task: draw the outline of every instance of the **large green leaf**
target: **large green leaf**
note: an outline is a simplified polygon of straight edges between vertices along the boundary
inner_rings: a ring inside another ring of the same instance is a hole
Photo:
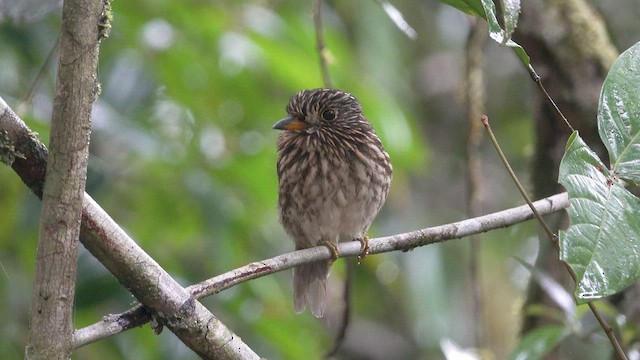
[[[568,333],[563,326],[547,326],[545,327],[541,327],[527,333],[520,341],[516,347],[508,357],[509,360],[531,360],[544,359],[546,355],[557,346]]]
[[[598,115],[598,124],[600,136],[608,150],[612,169],[620,178],[640,184],[640,65],[640,43],[637,43],[622,54],[614,64],[605,81],[601,92]]]
[[[580,303],[616,293],[633,283],[640,275],[640,255],[637,250],[640,246],[640,228],[638,224],[639,199],[629,192],[613,173],[607,169],[597,156],[575,132],[570,138],[561,163],[559,181],[568,191],[571,203],[569,208],[570,224],[569,229],[560,232],[560,258],[568,264],[576,274],[577,282],[575,296]]]
[[[569,213],[571,223],[567,231],[560,233],[560,256],[575,272],[577,279],[575,295],[579,303],[616,293],[633,283],[640,275],[640,200],[626,189],[622,178],[638,183],[639,168],[640,100],[638,95],[640,90],[640,45],[636,44],[620,56],[608,74],[601,92],[598,118],[599,132],[609,152],[611,166],[607,168],[594,152],[590,150],[576,132],[570,137],[560,168],[559,182],[568,190],[571,201]]]
[[[477,16],[486,19],[483,7],[480,0],[441,0],[441,2],[449,5],[458,9],[459,10],[464,12],[470,15]]]

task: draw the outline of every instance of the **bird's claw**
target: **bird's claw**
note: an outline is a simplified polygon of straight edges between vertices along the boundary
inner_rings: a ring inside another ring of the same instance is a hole
[[[336,261],[339,257],[339,251],[336,244],[334,242],[327,240],[320,242],[319,246],[320,245],[327,247],[331,254],[330,264]]]
[[[365,235],[362,236],[355,239],[356,241],[360,242],[361,246],[361,252],[358,256],[357,258],[358,264],[368,255],[370,250],[369,241],[368,237]]]

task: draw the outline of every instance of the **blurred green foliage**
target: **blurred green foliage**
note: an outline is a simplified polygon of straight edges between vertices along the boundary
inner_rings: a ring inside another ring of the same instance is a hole
[[[103,92],[94,107],[90,165],[87,191],[142,247],[185,286],[252,262],[294,249],[278,223],[275,141],[277,134],[270,126],[282,117],[289,97],[300,89],[322,87],[310,1],[194,1],[113,1],[112,35],[101,46],[99,76]],[[387,235],[465,218],[465,135],[467,126],[461,99],[464,41],[469,27],[464,14],[436,2],[393,2],[419,34],[415,41],[404,36],[374,1],[333,2],[324,8],[325,38],[332,60],[330,69],[335,86],[350,92],[359,99],[392,158],[395,178],[387,204],[373,226],[370,236]],[[341,358],[442,359],[439,342],[447,337],[464,346],[473,346],[474,316],[468,269],[469,245],[465,239],[403,253],[370,256],[356,268],[352,325]],[[245,283],[203,300],[204,304],[259,354],[270,359],[320,358],[331,345],[336,319],[327,325],[307,314],[295,315],[291,302],[291,273],[284,272]],[[55,65],[49,65],[28,102],[25,97],[58,37],[60,22],[59,2],[34,3],[27,1],[0,15],[0,94],[46,142],[55,82]],[[0,165],[0,319],[4,335],[0,340],[0,353],[7,358],[21,358],[26,340],[40,205],[8,167]],[[535,256],[535,225],[528,223],[485,235],[479,256],[484,328],[487,345],[496,358],[504,358],[515,345],[521,303],[528,274],[509,258],[514,255],[530,260]],[[532,141],[530,117],[526,107],[528,77],[510,51],[490,44],[486,50],[490,97],[487,106],[494,128],[518,171],[525,174]],[[80,251],[75,321],[77,327],[87,326],[107,314],[122,312],[136,301],[87,251]],[[166,330],[157,337],[147,325],[79,349],[74,359],[196,359],[195,355]],[[482,147],[484,208],[487,213],[522,202],[502,170],[489,144]],[[344,269],[341,261],[334,264],[330,287],[338,307]]]

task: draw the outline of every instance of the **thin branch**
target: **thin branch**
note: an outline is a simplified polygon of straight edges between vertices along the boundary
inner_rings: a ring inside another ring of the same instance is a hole
[[[532,203],[524,188],[518,179],[501,149],[497,141],[489,123],[488,117],[483,115],[481,119],[500,158],[522,195],[533,212],[538,221],[554,245],[554,246],[559,253],[558,243],[556,234],[552,232],[550,228],[536,209]],[[588,303],[589,307],[607,336],[612,345],[617,356],[621,360],[626,360],[627,357],[612,329],[602,317],[593,303]],[[577,283],[576,275],[572,268],[565,262],[562,262],[575,283]]]
[[[587,303],[589,307],[599,324],[604,330],[607,336],[613,347],[617,357],[621,360],[626,360],[628,359],[617,338],[614,333],[613,329],[608,324],[604,318],[603,318],[593,302]],[[571,275],[574,277],[575,282],[575,275]]]
[[[355,265],[353,261],[346,261],[346,274],[344,278],[343,295],[343,301],[344,307],[342,313],[342,317],[340,325],[336,332],[333,345],[324,355],[324,359],[333,359],[337,355],[338,351],[344,342],[351,318],[351,285],[354,274],[354,269]],[[360,258],[358,258],[358,265],[360,261]]]
[[[321,73],[323,81],[323,85],[327,88],[333,88],[332,83],[328,67],[329,59],[329,54],[326,48],[324,40],[324,33],[322,19],[322,0],[316,0],[314,3],[314,11],[313,9],[315,27],[316,37],[316,46],[318,53]]]
[[[564,122],[571,131],[571,133],[575,131],[573,127],[554,101],[549,94],[543,84],[541,78],[530,63],[526,68],[531,78],[536,84],[546,98],[550,103],[554,109],[559,115]]]
[[[557,245],[557,237],[542,218],[533,205],[531,200],[526,191],[518,179],[497,141],[489,123],[489,119],[484,114],[481,118],[482,123],[485,127],[494,147],[509,174],[513,180],[519,191],[533,212],[538,221],[543,228],[545,232],[553,242]]]
[[[370,254],[389,252],[398,250],[408,251],[414,248],[460,238],[510,226],[533,218],[533,214],[527,204],[517,207],[453,223],[385,237],[369,239]],[[197,299],[212,295],[247,281],[301,265],[321,260],[329,260],[332,255],[326,247],[321,246],[312,248],[291,252],[243,266],[186,288]],[[81,341],[95,341],[144,324],[150,319],[135,315],[141,310],[137,307],[131,309],[124,313],[111,316],[107,319],[79,330],[76,339],[76,345],[81,346],[85,344]],[[534,202],[533,205],[540,214],[545,215],[559,211],[568,207],[569,203],[567,193],[560,193]],[[358,241],[337,244],[340,257],[358,257],[361,253],[361,247]],[[90,327],[95,334],[91,337],[84,335]]]
[[[76,330],[74,334],[73,348],[76,349],[89,344],[109,337],[133,328],[141,326],[151,321],[152,317],[148,310],[141,305],[137,305],[124,313],[106,316],[98,322],[83,328]]]
[[[24,97],[19,103],[16,107],[16,113],[22,116],[26,111],[27,108],[31,103],[38,87],[42,82],[52,62],[59,47],[60,41],[58,38],[49,52],[46,59],[40,68],[27,93]]]
[[[533,218],[533,214],[527,204],[517,207],[486,215],[448,224],[369,240],[370,250],[369,254],[376,254],[399,250],[408,251],[418,247],[465,237],[472,235],[510,226]],[[326,247],[318,246],[281,255],[260,262],[256,262],[186,288],[197,298],[214,294],[245,281],[294,267],[299,265],[322,260],[330,260],[332,255]],[[561,193],[547,198],[536,201],[534,205],[539,214],[548,214],[568,207],[568,199],[566,193]],[[353,257],[361,254],[361,247],[358,241],[337,244],[340,257]]]

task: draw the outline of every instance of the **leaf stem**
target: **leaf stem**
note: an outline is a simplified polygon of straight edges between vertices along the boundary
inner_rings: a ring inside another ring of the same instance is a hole
[[[542,83],[541,77],[537,73],[530,63],[526,66],[529,74],[532,79],[536,84],[550,103],[554,109],[559,115],[565,123],[572,132],[576,131],[574,129],[568,120],[564,115],[555,102],[551,97]]]
[[[511,177],[515,183],[519,191],[531,209],[536,218],[542,226],[545,232],[551,240],[557,239],[557,237],[546,223],[533,205],[531,200],[521,183],[519,181],[502,150],[492,130],[487,115],[482,115],[481,120],[486,129],[489,136],[499,156]],[[554,243],[557,249],[557,241],[554,241]]]

